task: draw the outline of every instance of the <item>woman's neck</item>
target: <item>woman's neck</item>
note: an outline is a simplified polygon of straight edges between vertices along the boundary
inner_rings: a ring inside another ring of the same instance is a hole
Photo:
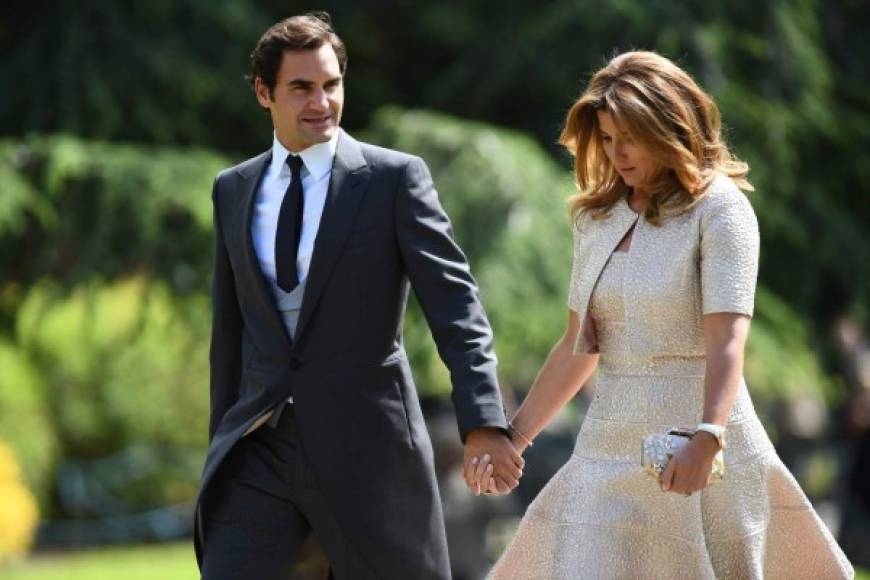
[[[639,213],[643,213],[649,204],[649,199],[650,191],[640,188],[634,187],[629,194],[628,199],[629,204],[632,209]]]

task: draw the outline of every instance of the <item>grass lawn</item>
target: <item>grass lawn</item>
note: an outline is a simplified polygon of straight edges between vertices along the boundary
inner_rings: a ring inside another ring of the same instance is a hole
[[[191,542],[170,545],[96,549],[73,552],[42,553],[0,571],[0,576],[5,580],[117,580],[121,577],[125,580],[197,580],[199,576]]]

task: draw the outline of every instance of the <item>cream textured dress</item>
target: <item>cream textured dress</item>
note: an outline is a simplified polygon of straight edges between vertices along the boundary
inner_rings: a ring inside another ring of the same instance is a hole
[[[658,228],[638,216],[623,199],[600,221],[583,216],[575,230],[575,253],[569,304],[584,321],[588,312],[595,325],[584,324],[574,352],[600,352],[594,397],[579,434],[572,456],[530,505],[510,546],[491,572],[490,578],[502,580],[550,579],[750,579],[817,580],[853,578],[852,567],[776,453],[755,412],[746,385],[742,383],[727,426],[726,478],[689,497],[660,491],[656,482],[640,470],[641,437],[675,426],[695,426],[702,419],[705,364],[701,315],[720,311],[752,314],[758,257],[758,225],[749,202],[729,178],[718,177],[697,206],[682,215],[665,217]],[[620,241],[634,227],[629,251],[614,252]]]

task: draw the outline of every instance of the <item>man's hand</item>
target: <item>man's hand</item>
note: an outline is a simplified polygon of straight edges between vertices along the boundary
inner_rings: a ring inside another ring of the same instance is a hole
[[[469,432],[466,437],[464,452],[464,475],[466,482],[476,496],[487,491],[501,495],[507,494],[517,486],[522,475],[524,460],[507,435],[502,431],[495,428],[483,427]]]

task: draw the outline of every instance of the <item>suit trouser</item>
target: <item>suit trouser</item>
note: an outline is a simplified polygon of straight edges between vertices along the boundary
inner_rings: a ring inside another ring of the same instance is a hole
[[[204,535],[203,580],[291,580],[294,563],[305,540],[311,533],[315,534],[329,561],[332,575],[336,580],[376,578],[370,567],[355,548],[345,538],[317,484],[309,461],[302,448],[292,405],[286,405],[275,428],[264,425],[241,439],[228,454],[218,469],[203,501]]]

